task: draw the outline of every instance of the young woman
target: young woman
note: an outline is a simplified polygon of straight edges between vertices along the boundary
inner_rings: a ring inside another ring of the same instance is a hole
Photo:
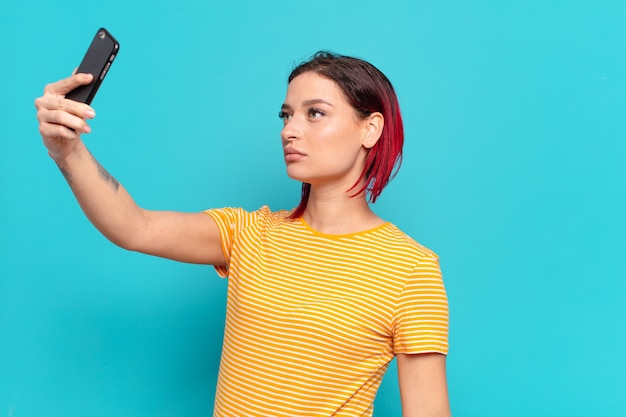
[[[43,96],[35,101],[42,139],[89,219],[106,237],[123,248],[181,261],[214,265],[219,275],[229,278],[226,325],[215,407],[215,416],[372,416],[374,396],[390,361],[396,356],[403,416],[450,416],[446,381],[445,360],[448,348],[448,305],[437,256],[373,212],[368,203],[378,197],[400,164],[404,131],[394,87],[380,71],[364,60],[322,52],[295,68],[290,76],[286,97],[279,114],[284,124],[281,135],[288,176],[303,183],[301,204],[293,210],[272,212],[267,206],[253,212],[233,208],[215,209],[200,213],[150,211],[138,207],[123,187],[92,157],[80,137],[91,130],[86,121],[96,116],[91,107],[64,98],[74,87],[91,82],[91,75],[78,74],[47,86]]]

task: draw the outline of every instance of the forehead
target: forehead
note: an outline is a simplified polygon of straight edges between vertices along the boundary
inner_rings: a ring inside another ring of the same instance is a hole
[[[296,76],[288,85],[285,103],[292,105],[296,105],[303,101],[315,99],[321,99],[334,104],[342,102],[347,104],[344,95],[338,86],[334,81],[322,76],[317,73],[309,71]]]

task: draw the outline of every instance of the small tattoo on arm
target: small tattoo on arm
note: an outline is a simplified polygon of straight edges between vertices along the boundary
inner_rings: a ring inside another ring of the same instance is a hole
[[[62,166],[57,163],[57,166],[61,172],[67,183],[71,185],[72,181],[71,180],[71,174]]]
[[[120,185],[118,181],[103,167],[91,153],[89,153],[89,154],[98,168],[98,172],[101,178],[110,183],[113,187],[116,192],[119,190]]]
[[[118,191],[120,185],[118,181],[94,158],[94,160],[98,168],[98,171],[101,177],[108,182],[111,183],[115,190],[116,191]]]

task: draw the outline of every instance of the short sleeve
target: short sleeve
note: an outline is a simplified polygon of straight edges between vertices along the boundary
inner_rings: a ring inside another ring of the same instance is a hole
[[[207,210],[204,212],[209,215],[216,221],[220,234],[222,251],[227,262],[227,265],[215,265],[215,269],[219,276],[224,278],[228,276],[229,267],[231,259],[233,245],[240,233],[247,224],[250,213],[241,208],[223,208]]]
[[[438,258],[433,254],[420,259],[408,279],[402,291],[394,312],[393,324],[394,352],[407,354],[435,352],[444,354],[448,354],[448,331],[449,321],[448,300],[442,277]]]

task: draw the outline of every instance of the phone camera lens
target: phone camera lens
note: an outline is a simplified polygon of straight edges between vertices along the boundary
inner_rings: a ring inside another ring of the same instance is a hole
[[[104,39],[105,37],[105,33],[104,31],[100,31],[99,33],[99,37],[100,39]]]

